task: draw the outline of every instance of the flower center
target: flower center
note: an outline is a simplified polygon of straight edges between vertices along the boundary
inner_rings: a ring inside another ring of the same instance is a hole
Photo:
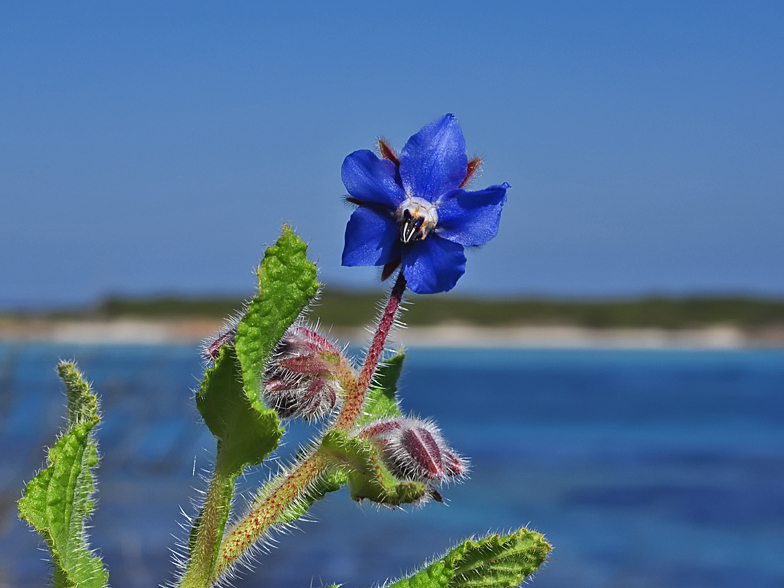
[[[400,240],[404,243],[422,240],[435,228],[438,221],[438,216],[436,208],[433,204],[421,198],[415,197],[409,197],[400,205],[395,214],[399,227],[399,232]]]

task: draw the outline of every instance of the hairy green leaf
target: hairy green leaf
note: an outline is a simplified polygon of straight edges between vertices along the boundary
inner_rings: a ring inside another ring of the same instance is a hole
[[[220,469],[223,473],[235,476],[241,473],[243,466],[260,464],[277,446],[283,432],[275,411],[262,407],[262,411],[252,406],[243,388],[241,370],[234,348],[230,345],[223,345],[213,368],[207,370],[196,398],[197,407],[211,432],[218,440],[218,448],[216,460],[216,469]]]
[[[57,588],[73,587],[88,588],[99,588],[107,585],[108,575],[100,559],[90,553],[83,526],[95,506],[91,498],[94,491],[93,469],[98,463],[97,448],[90,430],[99,422],[97,399],[73,363],[61,362],[58,367],[59,374],[65,383],[68,397],[68,422],[63,434],[48,452],[47,467],[28,483],[19,504],[19,515],[41,534],[51,550],[53,559],[53,585]]]
[[[523,528],[507,536],[492,535],[478,541],[467,540],[414,575],[391,584],[388,588],[475,588],[479,587],[496,588],[514,588],[520,584],[543,564],[551,548],[542,535]]]
[[[261,394],[263,371],[281,337],[318,291],[315,265],[306,259],[306,245],[285,225],[282,235],[276,244],[268,249],[257,271],[259,293],[250,303],[244,316],[238,325],[234,345],[223,345],[212,369],[207,370],[196,399],[198,408],[211,432],[218,440],[215,470],[204,505],[193,526],[189,542],[191,559],[180,586],[202,586],[212,577],[234,492],[234,480],[246,466],[258,465],[277,447],[283,431],[275,411],[266,407]]]
[[[223,345],[213,367],[207,370],[196,398],[197,407],[209,429],[217,439],[216,465],[203,508],[197,517],[191,530],[189,541],[190,564],[181,585],[185,587],[204,585],[212,574],[229,514],[234,491],[234,481],[246,466],[258,465],[276,448],[283,432],[276,414],[272,409],[258,410],[252,406],[243,388],[240,365],[233,345]]]
[[[247,395],[253,405],[260,411],[264,410],[261,394],[263,371],[275,347],[287,329],[317,293],[320,284],[316,281],[316,266],[306,258],[307,245],[288,227],[284,225],[282,234],[276,244],[267,249],[265,257],[257,271],[259,293],[250,303],[245,315],[238,325],[235,345],[242,368],[242,374]]]

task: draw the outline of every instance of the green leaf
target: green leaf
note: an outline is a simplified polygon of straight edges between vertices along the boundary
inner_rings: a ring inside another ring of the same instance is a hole
[[[394,356],[382,364],[377,371],[375,378],[376,384],[368,390],[363,408],[363,414],[357,422],[361,426],[379,420],[397,417],[401,415],[396,399],[397,389],[397,383],[402,370],[405,353],[401,350]]]
[[[240,365],[233,345],[223,345],[212,369],[207,369],[196,399],[197,407],[209,429],[217,439],[216,465],[204,505],[193,525],[189,540],[190,563],[181,586],[201,586],[211,577],[228,517],[234,492],[234,481],[246,466],[258,465],[276,448],[283,432],[276,413],[270,409],[258,410],[252,406],[243,388]]]
[[[542,535],[523,528],[507,536],[492,535],[478,541],[467,540],[419,572],[407,578],[391,584],[388,588],[512,588],[518,586],[544,563],[551,548]]]
[[[261,394],[263,372],[279,340],[317,292],[316,267],[306,258],[306,245],[285,225],[277,244],[268,249],[257,272],[259,293],[250,303],[244,316],[238,325],[234,345],[223,345],[213,368],[207,370],[196,399],[198,408],[211,432],[218,440],[215,470],[204,505],[193,526],[189,540],[190,560],[181,587],[204,586],[213,575],[234,492],[234,480],[246,466],[258,465],[278,446],[283,430],[275,411],[265,406]]]
[[[368,440],[347,437],[345,433],[337,431],[330,431],[324,437],[320,451],[324,451],[330,458],[333,464],[347,473],[352,499],[359,501],[366,499],[383,505],[398,506],[414,502],[425,496],[427,490],[424,484],[418,482],[397,480],[378,457],[376,449]]]
[[[320,284],[316,281],[316,266],[306,258],[307,245],[288,227],[284,225],[282,234],[276,244],[267,249],[265,257],[257,271],[259,292],[249,305],[245,315],[238,325],[235,345],[242,368],[242,374],[246,392],[253,406],[260,410],[264,410],[261,394],[263,372],[271,354],[288,327],[292,324],[317,293]]]
[[[211,432],[218,440],[218,447],[216,459],[216,470],[234,476],[241,474],[243,466],[260,464],[277,446],[283,432],[275,411],[262,407],[262,411],[252,406],[243,388],[241,370],[234,347],[224,344],[213,368],[207,370],[196,398],[197,407]]]
[[[68,422],[63,434],[48,452],[47,467],[28,483],[19,504],[19,515],[41,534],[51,550],[53,559],[53,587],[60,588],[70,587],[95,588],[106,586],[109,577],[100,559],[90,553],[83,524],[89,517],[95,505],[91,498],[95,488],[92,471],[99,461],[97,450],[91,431],[99,421],[97,399],[73,363],[62,362],[58,366],[59,374],[65,383],[68,397]]]

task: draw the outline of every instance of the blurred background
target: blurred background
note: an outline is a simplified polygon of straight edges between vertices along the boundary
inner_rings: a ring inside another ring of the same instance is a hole
[[[111,293],[245,293],[251,271],[285,220],[305,236],[328,284],[370,287],[375,271],[339,268],[343,228],[349,211],[341,205],[340,164],[347,153],[372,146],[381,135],[399,150],[411,134],[448,111],[460,120],[469,151],[486,159],[477,188],[506,181],[512,185],[498,237],[472,258],[456,293],[578,295],[713,292],[783,295],[784,209],[784,39],[780,34],[784,8],[778,2],[486,2],[453,2],[215,3],[11,3],[0,7],[0,116],[1,303],[8,307],[89,303]]]
[[[193,407],[192,393],[203,373],[196,344],[253,293],[255,267],[286,221],[305,239],[327,289],[313,317],[356,346],[382,292],[377,268],[341,268],[342,235],[349,213],[339,172],[344,156],[383,137],[398,150],[420,127],[451,111],[462,125],[469,153],[485,160],[476,188],[505,181],[512,185],[497,239],[468,256],[467,273],[447,296],[414,298],[401,339],[411,347],[403,388],[404,408],[439,420],[452,444],[474,459],[473,480],[445,492],[451,503],[409,513],[359,510],[341,493],[316,506],[317,522],[288,538],[237,585],[305,586],[331,582],[364,587],[405,572],[466,535],[527,524],[547,534],[558,549],[535,583],[542,586],[630,587],[784,586],[784,270],[784,6],[777,2],[432,2],[157,3],[33,2],[0,4],[0,572],[0,586],[46,586],[48,571],[36,538],[16,519],[16,501],[62,424],[63,400],[53,368],[58,358],[76,358],[103,399],[101,491],[91,536],[108,561],[112,586],[148,586],[171,578],[170,548],[203,468],[209,468],[212,441]],[[295,423],[286,454],[309,432]],[[247,489],[268,474],[249,472]]]

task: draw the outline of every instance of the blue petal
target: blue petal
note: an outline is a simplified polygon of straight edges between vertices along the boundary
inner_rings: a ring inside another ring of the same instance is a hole
[[[461,245],[452,242],[431,234],[425,239],[414,244],[410,249],[404,250],[403,255],[403,271],[409,288],[416,293],[425,294],[444,292],[452,289],[460,277],[464,274],[466,259]]]
[[[398,237],[398,228],[392,213],[373,205],[361,207],[354,211],[347,225],[345,235],[345,244],[342,259],[342,266],[357,266],[384,265],[389,262],[400,257],[400,243]]]
[[[502,208],[506,200],[506,190],[511,186],[505,184],[492,186],[484,190],[472,192],[458,190],[441,199],[437,205],[438,220],[436,232],[439,236],[467,247],[485,244],[497,234]]]
[[[372,152],[368,150],[360,150],[354,152],[345,158],[341,172],[343,181],[350,195],[365,203],[374,203],[389,207],[395,211],[405,198],[404,192],[398,178],[398,170],[394,163],[388,160],[380,159]]]
[[[467,157],[465,151],[465,143],[459,123],[452,114],[447,115],[425,127],[409,139],[400,154],[400,174],[403,185],[408,195],[419,197],[432,201],[452,190],[457,189],[465,179],[467,171]]]

